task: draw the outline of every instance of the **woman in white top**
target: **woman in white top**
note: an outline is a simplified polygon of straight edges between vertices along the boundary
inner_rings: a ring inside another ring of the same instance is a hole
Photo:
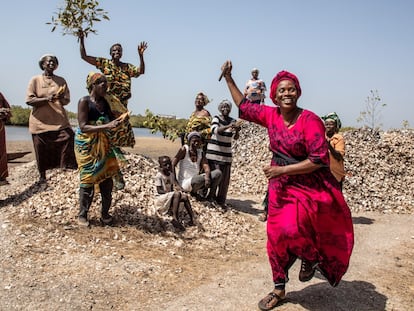
[[[219,169],[211,171],[206,158],[203,155],[201,148],[202,142],[200,133],[196,132],[190,132],[187,137],[188,145],[183,145],[179,150],[173,160],[174,173],[177,165],[178,165],[178,176],[177,181],[182,190],[189,192],[198,199],[202,199],[197,194],[198,190],[210,189],[207,199],[212,202],[215,202],[216,198],[215,194],[222,175]],[[202,168],[204,172],[200,174]]]

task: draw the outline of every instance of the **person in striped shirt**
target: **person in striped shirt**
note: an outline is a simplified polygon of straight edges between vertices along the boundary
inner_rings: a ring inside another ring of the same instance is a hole
[[[226,207],[225,203],[229,186],[231,170],[232,156],[232,139],[239,139],[240,124],[239,126],[239,121],[229,116],[232,105],[229,100],[224,100],[219,104],[218,108],[220,115],[216,116],[212,119],[211,132],[211,137],[207,145],[206,156],[211,170],[219,169],[222,173],[222,178],[217,190],[216,200],[219,205],[223,207]]]

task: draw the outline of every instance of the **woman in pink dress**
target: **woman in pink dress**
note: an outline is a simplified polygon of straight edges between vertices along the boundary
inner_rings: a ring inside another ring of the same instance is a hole
[[[267,128],[273,157],[270,165],[262,169],[268,179],[269,199],[267,227],[267,252],[273,276],[274,289],[259,302],[259,309],[264,310],[271,310],[285,299],[285,285],[288,280],[288,271],[298,257],[302,260],[299,280],[303,282],[309,281],[317,269],[323,274],[332,286],[337,286],[348,267],[354,241],[352,220],[349,208],[341,192],[339,183],[330,172],[328,147],[325,137],[325,129],[322,120],[312,112],[297,106],[297,101],[301,94],[300,84],[296,76],[286,71],[279,72],[272,82],[269,96],[276,106],[257,105],[244,98],[231,76],[232,63],[228,60],[222,67],[223,74],[234,101],[239,108],[241,118],[261,125]]]

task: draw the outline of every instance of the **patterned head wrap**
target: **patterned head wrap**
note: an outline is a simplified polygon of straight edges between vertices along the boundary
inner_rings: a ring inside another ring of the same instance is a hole
[[[193,131],[194,132],[190,132],[187,136],[187,141],[190,142],[192,138],[197,137],[200,139],[201,139],[201,136],[199,132]]]
[[[293,74],[287,71],[280,71],[273,79],[271,85],[270,93],[270,97],[274,104],[277,104],[276,99],[277,88],[280,82],[284,80],[291,80],[294,84],[297,90],[298,98],[301,96],[301,89],[298,78]]]
[[[87,87],[86,87],[90,93],[91,89],[92,91],[92,87],[96,82],[97,80],[106,76],[101,73],[97,72],[90,72],[87,77],[86,83]]]
[[[227,100],[224,100],[221,102],[220,103],[218,106],[218,110],[221,111],[221,110],[224,106],[228,106],[230,111],[231,111],[232,105],[232,104],[229,100],[225,99]]]
[[[196,97],[201,96],[199,95],[203,96],[204,100],[204,106],[208,104],[210,101],[207,96],[207,94],[206,96],[203,92],[199,92]]]
[[[336,128],[338,132],[341,127],[341,122],[338,116],[335,112],[332,112],[328,114],[322,117],[322,118],[324,121],[328,121],[328,120],[336,122]]]
[[[57,68],[59,64],[58,60],[56,56],[51,54],[45,54],[41,56],[38,63],[41,70],[44,70],[43,65],[44,61],[49,57],[53,58],[56,64],[56,68],[55,69]]]

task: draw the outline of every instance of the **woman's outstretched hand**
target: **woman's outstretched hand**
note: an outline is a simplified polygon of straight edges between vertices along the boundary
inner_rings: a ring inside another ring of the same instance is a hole
[[[138,53],[139,55],[143,55],[145,50],[146,50],[148,45],[147,42],[143,42],[145,41],[141,42],[138,46]]]
[[[221,81],[222,77],[226,75],[227,74],[231,74],[232,66],[232,64],[230,60],[227,60],[221,67],[221,72],[222,70],[220,77],[219,76],[219,81]]]

